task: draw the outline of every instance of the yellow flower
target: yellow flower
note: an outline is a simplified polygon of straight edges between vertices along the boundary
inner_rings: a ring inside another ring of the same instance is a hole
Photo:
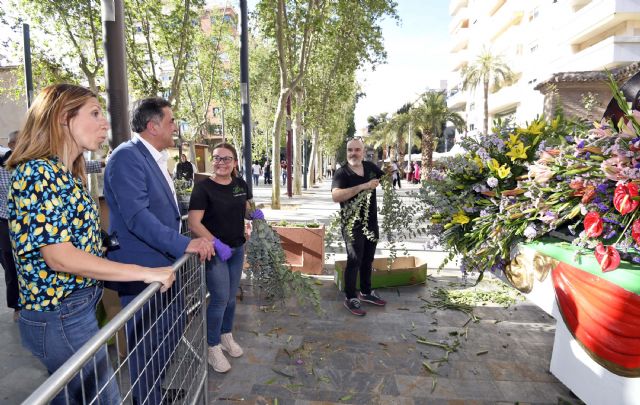
[[[492,158],[488,163],[487,161],[487,166],[492,172],[496,172],[500,166],[496,159]]]
[[[502,180],[510,175],[510,167],[509,167],[505,164],[504,164],[497,169],[497,174]]]
[[[528,132],[534,135],[538,135],[542,133],[542,129],[545,127],[545,123],[542,119],[538,121],[534,121],[528,128]]]
[[[525,147],[523,143],[522,142],[518,142],[518,143],[511,147],[509,152],[505,154],[510,157],[513,162],[518,159],[527,159],[526,151],[531,147],[529,146]]]
[[[517,134],[509,134],[509,140],[506,142],[506,146],[511,149],[515,144],[519,142],[519,138]]]
[[[484,171],[483,170],[483,163],[481,158],[477,155],[475,155],[473,159],[473,160],[477,166],[480,172]]]
[[[468,216],[461,210],[459,212],[453,215],[452,221],[453,223],[464,224],[468,223],[470,220]]]

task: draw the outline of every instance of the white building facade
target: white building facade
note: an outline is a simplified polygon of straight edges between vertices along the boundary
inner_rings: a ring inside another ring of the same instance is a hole
[[[461,113],[467,122],[467,130],[473,133],[482,129],[483,115],[483,96],[481,86],[467,91],[463,90],[461,72],[465,65],[472,64],[483,47],[500,56],[516,75],[516,82],[495,92],[490,91],[488,101],[490,127],[493,119],[500,117],[511,117],[520,125],[543,113],[545,97],[536,87],[551,79],[555,74],[563,72],[588,72],[619,68],[640,60],[640,0],[451,0],[449,10],[452,17],[450,25],[452,63],[449,81],[448,106]],[[584,94],[590,92],[589,85],[585,83]],[[599,95],[603,100],[610,95]]]

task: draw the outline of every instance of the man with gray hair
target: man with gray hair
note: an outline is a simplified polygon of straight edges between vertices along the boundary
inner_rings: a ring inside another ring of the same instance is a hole
[[[16,269],[13,257],[11,244],[9,236],[7,200],[11,178],[11,173],[5,169],[5,163],[15,145],[18,131],[13,131],[8,134],[8,146],[10,150],[0,159],[0,262],[4,270],[5,278],[7,301],[7,306],[14,309],[13,321],[16,322],[19,315],[19,308],[18,304],[19,296],[18,282]]]
[[[341,227],[347,253],[347,264],[344,273],[345,297],[344,306],[353,314],[357,316],[363,316],[367,313],[361,307],[361,301],[378,306],[385,306],[386,302],[377,295],[371,288],[372,266],[379,234],[379,229],[377,219],[376,190],[384,173],[373,163],[364,161],[364,143],[359,137],[347,141],[347,163],[336,170],[332,183],[332,198],[334,202],[339,202],[342,210],[353,202],[360,193],[371,190],[369,208],[366,219],[355,224],[350,235],[346,225],[348,218],[344,218],[341,210]],[[356,287],[359,275],[360,292]]]
[[[181,217],[172,180],[167,169],[168,148],[174,146],[173,136],[177,129],[170,103],[162,98],[154,97],[136,101],[131,116],[131,129],[138,134],[133,139],[118,146],[109,159],[105,170],[104,195],[109,208],[109,234],[116,233],[121,247],[108,253],[109,260],[149,267],[161,267],[170,265],[185,253],[197,253],[203,261],[212,258],[214,252],[212,242],[206,238],[191,239],[180,233]],[[179,400],[184,393],[178,390],[161,388],[166,367],[182,333],[180,281],[165,293],[158,292],[127,324],[127,343],[130,356],[129,366],[134,404],[156,405]],[[131,282],[111,282],[104,285],[119,292],[122,308],[131,303],[146,287],[143,283]]]

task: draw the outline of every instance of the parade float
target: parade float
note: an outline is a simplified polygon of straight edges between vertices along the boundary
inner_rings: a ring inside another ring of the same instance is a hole
[[[538,119],[521,128],[499,121],[491,134],[463,139],[462,144],[467,153],[449,159],[424,182],[420,194],[422,219],[430,224],[430,241],[448,251],[450,260],[459,256],[464,275],[480,278],[488,271],[505,280],[558,320],[550,371],[581,399],[590,404],[640,404],[640,207],[640,113],[637,109],[637,90],[620,92],[612,78],[611,82],[614,98],[601,122],[567,121],[560,112],[552,120]]]

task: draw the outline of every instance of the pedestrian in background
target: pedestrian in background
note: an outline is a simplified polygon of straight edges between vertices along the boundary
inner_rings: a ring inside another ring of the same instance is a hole
[[[256,186],[258,186],[259,182],[259,178],[261,174],[263,168],[259,165],[258,161],[254,161],[254,163],[252,166],[252,175],[255,187]]]
[[[281,172],[282,178],[282,185],[284,185],[286,184],[287,174],[287,164],[285,160],[281,160],[280,165],[282,173]]]
[[[185,180],[191,183],[193,182],[195,170],[194,166],[191,162],[187,160],[186,154],[181,154],[179,161],[174,168],[174,179]]]
[[[15,146],[18,131],[11,131],[8,136],[8,148],[10,149],[0,160],[0,262],[3,266],[5,278],[7,306],[14,310],[13,317],[13,321],[17,322],[19,314],[18,300],[19,296],[18,280],[12,250],[9,234],[7,201],[10,185],[11,172],[6,169],[5,164]]]
[[[49,373],[53,373],[93,336],[100,330],[95,315],[96,306],[102,296],[102,283],[97,280],[161,282],[165,291],[172,285],[174,278],[171,268],[154,269],[127,264],[114,263],[102,258],[102,244],[98,210],[86,187],[84,150],[95,151],[105,141],[109,127],[96,95],[89,90],[75,85],[59,84],[44,88],[27,111],[25,123],[19,134],[15,148],[6,165],[9,170],[13,170],[8,205],[10,236],[14,249],[20,288],[19,304],[20,308],[19,325],[22,344],[44,364]],[[56,404],[83,403],[83,398],[98,398],[98,402],[107,404],[120,403],[121,399],[106,350],[99,350],[95,356],[52,402]]]
[[[265,185],[270,184],[272,184],[272,180],[271,167],[270,161],[267,159],[264,165],[263,169],[264,177],[264,181]]]

